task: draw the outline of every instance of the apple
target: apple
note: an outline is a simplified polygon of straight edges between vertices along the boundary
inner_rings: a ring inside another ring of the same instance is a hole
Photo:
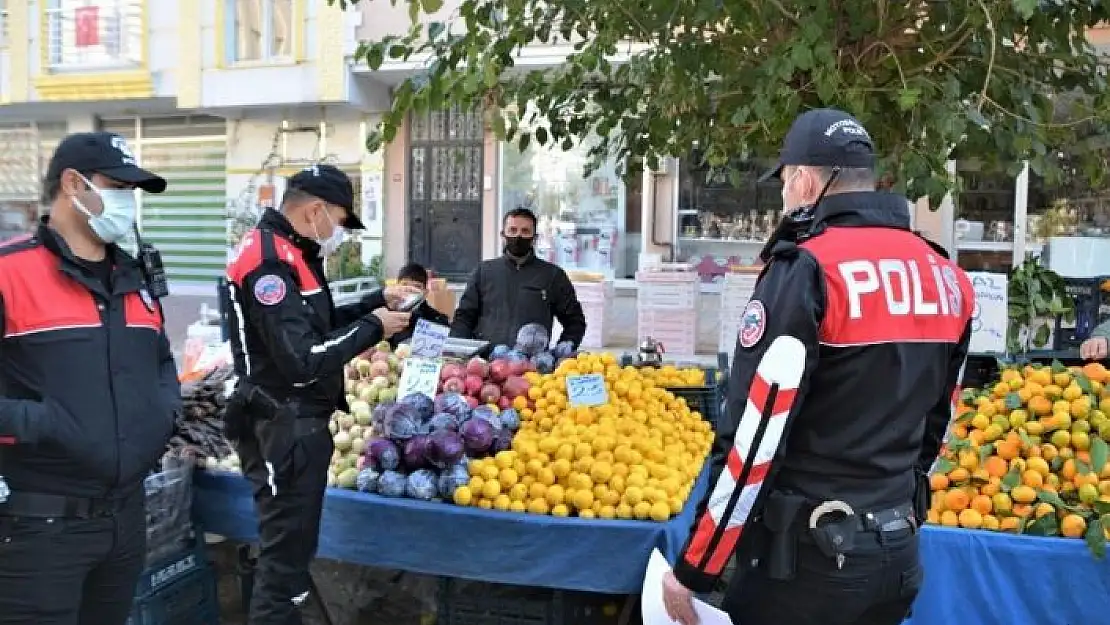
[[[513,360],[509,362],[509,376],[520,376],[525,373],[528,362],[527,360]]]
[[[370,376],[376,378],[382,376],[387,376],[390,372],[390,367],[388,363],[384,361],[379,360],[371,363],[370,364],[369,372]]]
[[[476,397],[469,395],[464,395],[464,398],[468,404],[471,409],[477,408],[480,402]]]
[[[489,363],[482,358],[476,356],[469,360],[466,365],[466,371],[468,375],[475,376],[485,379],[489,374]]]
[[[468,395],[477,395],[482,389],[484,382],[482,377],[475,375],[467,375],[464,381],[464,389]]]
[[[530,385],[523,377],[517,376],[511,376],[502,384],[503,394],[511,398],[515,398],[521,396],[526,396]]]
[[[479,400],[484,403],[491,403],[496,404],[501,396],[500,388],[496,384],[490,383],[485,383],[480,389],[478,395]]]
[[[440,378],[445,381],[451,378],[464,378],[466,374],[465,369],[458,363],[451,362],[443,365],[441,369]]]
[[[510,361],[503,359],[499,359],[492,362],[489,366],[489,378],[496,382],[503,382],[510,376]]]
[[[446,378],[442,384],[442,388],[443,392],[463,393],[466,392],[466,384],[462,378],[457,377]]]
[[[497,401],[497,405],[499,409],[504,410],[508,409],[512,407],[512,400],[508,397],[502,394]]]

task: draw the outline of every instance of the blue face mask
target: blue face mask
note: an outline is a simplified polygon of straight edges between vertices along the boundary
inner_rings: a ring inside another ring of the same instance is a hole
[[[110,244],[119,242],[131,233],[136,220],[137,208],[135,192],[129,189],[99,189],[83,176],[82,178],[91,190],[99,196],[103,209],[99,215],[91,213],[77,198],[73,198],[74,205],[88,218],[90,227],[95,235],[105,243]]]

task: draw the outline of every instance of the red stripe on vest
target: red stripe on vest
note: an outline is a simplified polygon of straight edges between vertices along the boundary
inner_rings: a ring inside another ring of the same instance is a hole
[[[0,263],[0,290],[4,303],[4,337],[14,337],[58,330],[99,327],[103,324],[93,296],[84,286],[59,271],[57,258],[43,246],[5,256]]]
[[[262,233],[258,230],[252,230],[245,235],[227,267],[227,276],[229,281],[241,287],[246,276],[260,267],[263,261]],[[287,240],[277,235],[272,235],[276,254],[279,260],[290,266],[296,275],[298,285],[303,293],[320,289],[321,285],[305,260],[302,251]]]
[[[0,445],[9,446],[13,446],[17,443],[17,439],[13,436],[0,436]]]

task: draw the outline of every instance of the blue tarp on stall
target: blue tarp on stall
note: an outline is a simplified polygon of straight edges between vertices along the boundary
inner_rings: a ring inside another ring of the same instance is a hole
[[[691,529],[696,504],[708,487],[708,475],[703,473],[684,512],[670,522],[604,521],[524,515],[402,499],[393,499],[334,489],[328,491],[320,539],[319,556],[364,565],[491,582],[618,594],[639,593],[648,556],[656,546],[673,562]],[[926,578],[914,609],[912,625],[1095,625],[1110,623],[1110,560],[1095,560],[1081,540],[1044,538],[929,526],[922,530],[921,551]],[[248,485],[241,476],[201,472],[196,476],[194,510],[204,530],[241,541],[256,539],[256,521]]]
[[[708,467],[700,476],[682,513],[667,523],[613,520],[595,520],[519,514],[331,489],[326,496],[318,556],[352,563],[419,573],[489,582],[617,594],[639,593],[650,552],[656,547],[673,562],[685,542],[692,525],[697,505],[708,488]],[[199,471],[194,482],[194,513],[203,530],[239,541],[257,540],[256,517],[248,483],[239,475]]]

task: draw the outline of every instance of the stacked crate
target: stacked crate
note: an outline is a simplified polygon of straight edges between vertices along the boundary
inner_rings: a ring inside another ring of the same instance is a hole
[[[758,276],[758,272],[728,273],[721,282],[721,293],[718,350],[731,356],[734,351],[738,334],[741,326],[743,312],[751,298]]]
[[[691,356],[695,354],[697,335],[697,308],[700,279],[696,271],[640,271],[636,273],[637,286],[638,342],[650,337],[663,344],[667,356]]]
[[[586,332],[581,344],[582,349],[599,349],[604,347],[607,303],[611,302],[613,294],[613,283],[609,281],[581,282],[576,281],[572,283],[584,313],[587,325]]]

